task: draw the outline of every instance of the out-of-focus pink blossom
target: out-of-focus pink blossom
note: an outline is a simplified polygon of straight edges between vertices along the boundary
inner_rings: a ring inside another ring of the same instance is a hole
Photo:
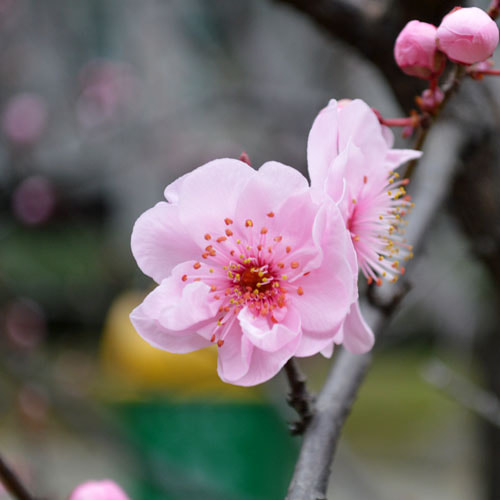
[[[27,299],[18,299],[9,303],[3,311],[4,328],[9,340],[15,347],[23,349],[32,349],[39,346],[46,334],[46,319],[43,310],[38,304],[31,300]]]
[[[391,131],[380,125],[377,115],[367,104],[360,100],[356,100],[339,110],[336,101],[332,100],[318,115],[310,132],[308,146],[308,165],[312,187],[338,203],[353,241],[360,269],[370,282],[375,281],[381,285],[382,279],[394,280],[404,271],[403,262],[411,253],[411,249],[400,232],[403,218],[411,204],[405,190],[406,180],[399,180],[399,174],[393,171],[407,160],[420,157],[421,153],[415,150],[393,149],[393,137]]]
[[[32,427],[43,428],[47,421],[47,417],[49,409],[49,400],[47,392],[43,386],[31,383],[23,385],[18,393],[17,402],[18,400],[18,408],[21,414],[21,417]]]
[[[112,480],[103,480],[101,481],[90,481],[83,483],[74,489],[67,500],[130,500],[123,490]]]
[[[43,133],[47,120],[47,108],[45,102],[40,96],[33,94],[26,93],[15,96],[8,102],[2,118],[2,128],[4,133],[11,142],[23,145],[28,145],[37,141]]]
[[[445,57],[437,50],[436,39],[436,33],[437,29],[434,25],[416,20],[411,20],[406,25],[397,37],[394,48],[394,57],[399,67],[407,74],[424,79],[429,79],[440,73],[444,67]]]
[[[131,315],[131,320],[138,332],[152,345],[171,352],[185,353],[215,344],[218,348],[218,372],[223,381],[246,386],[258,384],[272,378],[292,356],[308,356],[321,352],[330,356],[334,343],[342,343],[356,353],[372,348],[373,338],[358,338],[359,324],[354,320],[348,329],[342,329],[346,315],[357,299],[357,263],[351,239],[338,208],[331,200],[315,202],[307,181],[298,171],[276,162],[267,162],[257,172],[241,160],[221,159],[209,163],[182,177],[165,188],[166,199],[144,213],[136,222],[132,236],[132,250],[141,270],[160,284]]]
[[[84,127],[89,128],[99,125],[112,119],[115,115],[132,98],[137,83],[132,71],[128,64],[109,61],[92,61],[82,71],[80,79],[82,88],[80,97],[78,98],[76,110],[78,120]]]
[[[14,213],[19,220],[28,225],[36,225],[47,221],[52,214],[56,203],[56,198],[54,189],[52,185],[46,178],[39,176],[33,176],[24,180],[15,190],[12,199],[12,208]]]
[[[16,0],[0,0],[0,16],[3,16],[9,13],[16,3]]]
[[[496,24],[485,11],[476,7],[468,8],[456,8],[444,17],[440,25],[437,30],[437,41],[439,49],[447,55],[449,59],[455,62],[465,64],[473,64],[483,61],[492,55],[499,42],[499,31]]]

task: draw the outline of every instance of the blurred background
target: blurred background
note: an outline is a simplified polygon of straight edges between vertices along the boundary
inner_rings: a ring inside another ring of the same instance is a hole
[[[255,167],[272,158],[305,171],[307,135],[315,115],[332,98],[361,97],[388,117],[403,115],[377,66],[321,30],[305,15],[280,2],[231,0],[79,0],[0,0],[0,450],[39,497],[63,500],[80,481],[109,477],[121,483],[133,500],[184,499],[278,500],[284,498],[300,442],[287,434],[287,422],[294,417],[285,404],[286,382],[281,374],[262,387],[246,389],[224,385],[216,376],[216,353],[211,349],[179,357],[150,349],[132,329],[127,315],[154,285],[136,269],[128,241],[135,218],[162,198],[163,188],[176,177],[212,159],[248,153]],[[331,499],[460,500],[483,498],[488,470],[482,420],[435,386],[460,374],[457,384],[483,384],[474,344],[496,326],[490,276],[470,254],[470,246],[455,219],[444,210],[436,215],[431,235],[412,276],[413,287],[391,330],[379,345],[373,367],[348,422],[334,467]],[[318,391],[331,361],[316,357],[300,362]],[[426,161],[439,170],[442,143]],[[494,81],[489,88],[500,97]]]

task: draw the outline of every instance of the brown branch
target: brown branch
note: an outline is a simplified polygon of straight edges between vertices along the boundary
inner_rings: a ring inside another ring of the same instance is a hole
[[[314,399],[309,393],[306,386],[306,378],[300,369],[295,359],[291,358],[285,365],[284,368],[290,387],[290,392],[287,398],[289,404],[298,414],[300,418],[299,420],[290,424],[290,430],[293,435],[303,434],[308,426],[313,416],[314,409],[313,406]]]
[[[392,50],[395,39],[406,23],[412,19],[418,19],[435,24],[439,24],[443,16],[457,4],[457,0],[420,0],[416,2],[412,0],[395,0],[375,2],[352,2],[348,0],[274,0],[274,2],[285,4],[306,15],[330,35],[352,47],[381,70],[403,109],[408,110],[414,106],[414,99],[424,88],[423,82],[405,75],[395,63]]]
[[[0,455],[0,481],[11,495],[18,500],[35,500],[35,497],[32,496],[19,477],[9,466]]]

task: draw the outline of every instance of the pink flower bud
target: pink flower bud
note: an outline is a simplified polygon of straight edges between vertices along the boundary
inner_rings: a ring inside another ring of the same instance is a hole
[[[90,481],[83,483],[74,489],[68,500],[130,500],[120,487],[114,482],[110,480],[103,480],[101,481]]]
[[[437,30],[437,41],[439,49],[445,53],[449,59],[455,62],[463,64],[472,64],[483,61],[492,55],[499,41],[499,31],[497,25],[486,12],[476,7],[468,8],[456,8],[444,17],[440,25]]]
[[[442,71],[444,64],[444,58],[441,53],[437,51],[436,40],[436,32],[437,28],[431,24],[422,22],[415,20],[411,20],[403,29],[397,37],[394,49],[394,57],[399,67],[407,74],[424,79],[429,79]]]

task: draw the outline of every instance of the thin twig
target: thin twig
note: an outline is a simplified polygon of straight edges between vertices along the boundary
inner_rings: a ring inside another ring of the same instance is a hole
[[[422,368],[422,377],[429,383],[466,408],[474,412],[493,425],[500,427],[500,401],[494,395],[475,385],[469,380],[455,372],[438,359],[434,359]]]
[[[313,405],[314,401],[306,386],[306,378],[293,357],[285,364],[284,368],[290,387],[290,392],[288,395],[287,400],[290,406],[295,409],[300,419],[290,424],[290,430],[293,435],[299,435],[304,433],[312,419],[314,410]]]
[[[426,127],[421,127],[414,145],[414,149],[421,151],[425,144],[429,131],[439,116],[453,94],[458,88],[466,73],[464,65],[456,64],[451,72],[447,81],[443,87],[444,96],[443,100],[434,114],[433,120]],[[411,178],[418,162],[418,157],[409,162],[404,175],[405,178]]]
[[[35,497],[32,496],[19,477],[9,466],[0,455],[0,482],[4,485],[7,490],[15,499],[20,500],[35,500]]]

